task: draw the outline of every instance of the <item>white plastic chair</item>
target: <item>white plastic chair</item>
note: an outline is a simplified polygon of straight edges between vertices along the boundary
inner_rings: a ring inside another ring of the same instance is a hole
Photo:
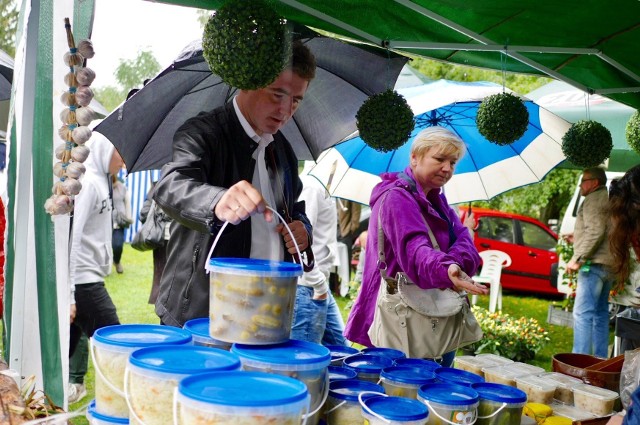
[[[483,261],[483,265],[479,274],[472,278],[477,282],[491,285],[490,286],[489,312],[496,312],[496,305],[498,310],[502,310],[502,296],[501,277],[502,269],[510,266],[512,261],[509,255],[503,251],[495,250],[486,250],[479,253]],[[473,295],[471,302],[475,305],[477,301],[477,295]]]

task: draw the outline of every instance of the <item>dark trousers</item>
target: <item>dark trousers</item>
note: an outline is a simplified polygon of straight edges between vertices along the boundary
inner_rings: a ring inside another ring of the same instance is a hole
[[[123,251],[124,241],[125,229],[113,229],[112,236],[113,261],[116,264],[120,263]]]

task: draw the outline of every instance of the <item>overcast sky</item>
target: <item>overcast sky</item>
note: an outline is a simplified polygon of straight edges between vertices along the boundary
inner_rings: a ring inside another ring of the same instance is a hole
[[[196,9],[158,3],[142,0],[97,0],[93,29],[92,40],[96,54],[86,65],[96,71],[96,79],[92,86],[98,87],[117,84],[113,75],[121,59],[136,59],[138,51],[150,49],[163,69],[169,65],[182,49],[191,41],[201,38],[202,32],[197,17]]]

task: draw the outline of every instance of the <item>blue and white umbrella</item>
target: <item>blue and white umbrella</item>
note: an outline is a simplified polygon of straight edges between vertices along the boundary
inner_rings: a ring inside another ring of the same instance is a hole
[[[397,150],[385,153],[374,150],[358,137],[343,142],[323,152],[310,173],[325,185],[332,196],[368,204],[372,189],[381,180],[379,176],[382,172],[401,171],[409,164],[410,148],[414,138],[423,128],[436,125],[447,128],[458,134],[466,143],[468,152],[458,164],[454,175],[444,188],[448,201],[452,204],[488,199],[512,189],[541,181],[545,175],[565,159],[561,149],[561,139],[570,126],[568,122],[541,107],[529,100],[525,100],[530,122],[525,134],[511,145],[500,146],[490,142],[479,133],[475,121],[477,110],[482,100],[487,96],[502,92],[504,87],[494,83],[486,82],[463,83],[445,80],[439,80],[432,83],[399,91],[406,98],[416,117],[416,125],[409,140]]]

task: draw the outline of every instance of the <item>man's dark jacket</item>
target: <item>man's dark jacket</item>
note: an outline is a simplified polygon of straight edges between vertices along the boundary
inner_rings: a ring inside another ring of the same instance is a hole
[[[241,180],[252,181],[255,163],[251,156],[258,146],[246,133],[236,115],[232,101],[224,106],[190,119],[178,129],[174,137],[172,161],[163,167],[161,180],[157,184],[154,191],[154,200],[174,220],[167,249],[167,262],[162,276],[159,295],[155,307],[156,312],[164,324],[178,326],[193,318],[209,317],[209,279],[205,272],[205,263],[215,235],[223,225],[214,215],[214,208],[228,188]],[[276,194],[275,199],[285,199],[291,219],[303,221],[310,236],[312,227],[304,213],[304,202],[296,202],[302,189],[302,184],[298,176],[298,164],[293,149],[279,131],[274,136],[274,140],[266,149],[265,156],[270,176],[275,162],[279,181],[284,185],[283,193]],[[216,246],[212,257],[249,257],[251,246],[251,218],[236,225],[228,225]],[[277,210],[284,217],[284,205],[277,205]],[[285,261],[292,260],[285,248]]]

